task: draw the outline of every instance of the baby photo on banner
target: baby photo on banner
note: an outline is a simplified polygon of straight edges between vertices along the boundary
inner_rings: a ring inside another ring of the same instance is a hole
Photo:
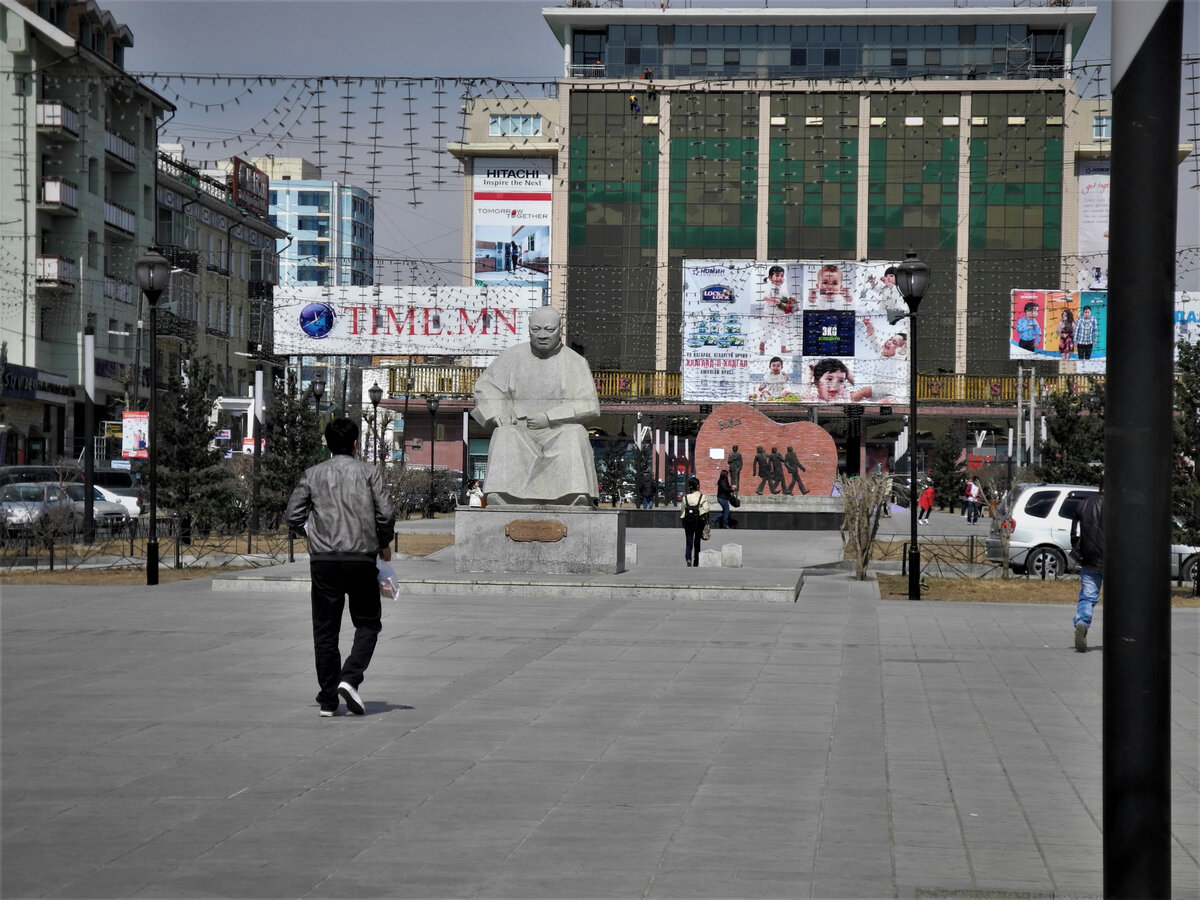
[[[752,402],[835,403],[902,401],[908,397],[907,330],[903,320],[889,325],[887,311],[906,309],[895,283],[893,264],[882,262],[688,260],[684,262],[683,398],[692,401],[748,400]]]

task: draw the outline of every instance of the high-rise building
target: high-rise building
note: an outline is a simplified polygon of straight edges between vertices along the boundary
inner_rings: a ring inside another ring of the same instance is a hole
[[[923,306],[921,359],[926,370],[987,373],[1011,369],[1005,329],[977,326],[1008,319],[1011,287],[1075,285],[1075,145],[1091,143],[1092,121],[1077,115],[1071,61],[1096,12],[1091,7],[1053,6],[855,9],[546,9],[544,17],[565,49],[560,103],[569,138],[559,148],[560,197],[554,221],[568,236],[561,244],[570,339],[584,347],[594,367],[618,364],[673,370],[680,367],[683,259],[900,261],[915,249],[935,273]]]
[[[365,189],[322,178],[319,168],[305,159],[262,157],[251,161],[271,179],[270,214],[276,226],[292,235],[291,243],[281,241],[279,245],[281,283],[292,285],[369,285],[374,283],[374,198]]]
[[[550,292],[565,305],[569,337],[597,369],[680,371],[683,339],[683,260],[899,261],[914,249],[934,271],[923,307],[922,367],[960,373],[1008,373],[1011,369],[1006,329],[979,326],[1009,318],[1011,288],[1077,286],[1077,147],[1094,148],[1092,106],[1078,102],[1071,62],[1095,14],[1094,8],[1068,5],[985,7],[814,9],[610,8],[571,5],[543,10],[543,16],[564,48],[556,109],[548,112],[516,98],[503,110],[494,98],[471,105],[471,140],[451,148],[477,176],[478,160],[504,155],[513,169],[553,154]],[[532,139],[502,119],[532,112],[542,130]]]

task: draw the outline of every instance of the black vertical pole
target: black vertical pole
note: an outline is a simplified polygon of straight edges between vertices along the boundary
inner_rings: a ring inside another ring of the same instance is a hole
[[[1173,396],[1172,339],[1183,0],[1115,0],[1112,13],[1113,115],[1105,462],[1105,574],[1103,668],[1103,864],[1105,897],[1167,897],[1171,895],[1170,770],[1170,651],[1169,566]]]
[[[95,535],[94,504],[94,443],[93,436],[95,429],[95,330],[93,325],[89,324],[85,327],[84,344],[84,367],[83,376],[85,392],[85,403],[83,428],[84,446],[84,509],[83,536],[86,543],[93,544]]]
[[[909,434],[909,491],[910,541],[908,555],[908,600],[921,600],[920,571],[921,565],[918,532],[917,427],[918,406],[917,401],[917,347],[918,317],[913,313],[909,317],[910,399]]]
[[[149,478],[149,534],[147,542],[147,559],[146,563],[147,585],[152,586],[159,584],[159,548],[157,532],[157,432],[158,425],[157,412],[157,307],[158,295],[146,292],[149,305],[150,339],[149,433],[148,448]]]

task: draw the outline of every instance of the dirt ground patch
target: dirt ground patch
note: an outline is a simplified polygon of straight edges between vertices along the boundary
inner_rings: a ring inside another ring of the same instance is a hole
[[[997,578],[981,579],[928,579],[921,593],[923,599],[935,601],[988,602],[1074,605],[1078,597],[1079,583],[1078,578],[1068,578],[1056,581],[1046,581],[1016,577],[1006,580]],[[908,576],[879,574],[878,579],[881,599],[906,599],[908,595]],[[1177,608],[1200,608],[1200,599],[1191,595],[1191,588],[1174,586],[1171,590],[1171,606]]]
[[[145,570],[143,566],[135,568],[112,568],[106,569],[86,568],[7,572],[0,574],[0,584],[126,585],[145,584]],[[423,557],[453,544],[453,534],[399,534],[394,546],[398,552],[413,556]],[[169,559],[160,564],[159,581],[165,583],[209,577],[217,574],[245,570],[252,567],[245,566],[218,568],[187,568],[178,570],[168,567]]]

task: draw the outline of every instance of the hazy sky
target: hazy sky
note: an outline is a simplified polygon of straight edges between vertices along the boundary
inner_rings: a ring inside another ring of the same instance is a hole
[[[342,75],[431,80],[411,90],[386,82],[374,96],[371,85],[325,83],[325,177],[338,178],[337,170],[349,165],[352,182],[364,186],[369,134],[378,129],[376,252],[379,258],[456,260],[461,257],[462,206],[459,179],[449,176],[456,162],[439,148],[455,139],[465,79],[477,79],[468,88],[476,95],[537,96],[539,86],[490,82],[553,80],[562,74],[562,50],[542,18],[540,9],[555,4],[526,0],[342,0],[101,0],[100,5],[133,30],[135,44],[126,53],[126,67],[132,72],[273,75],[281,80],[252,85],[248,94],[241,85],[176,79],[150,83],[179,107],[162,140],[183,140],[185,157],[194,164],[240,155],[302,155],[311,158],[315,145],[310,113],[300,107],[311,100],[288,80]],[[1179,247],[1200,246],[1200,199],[1193,159],[1180,167]],[[1107,62],[1109,58],[1109,2],[1103,0],[1076,62]],[[1200,53],[1199,1],[1185,4],[1185,56]],[[673,6],[781,7],[779,0],[674,0]],[[913,5],[895,0],[822,0],[825,7]],[[625,0],[626,9],[658,8],[658,0]],[[456,266],[435,266],[442,280],[457,281]],[[951,0],[927,0],[926,7],[951,6]],[[402,146],[415,138],[419,148],[413,153]],[[438,96],[433,78],[446,79]],[[439,117],[447,123],[439,127],[428,124]],[[971,0],[970,6],[1000,5]],[[1181,141],[1194,132],[1185,125]],[[1196,281],[1195,269],[1184,282]],[[435,104],[447,107],[435,116]]]

